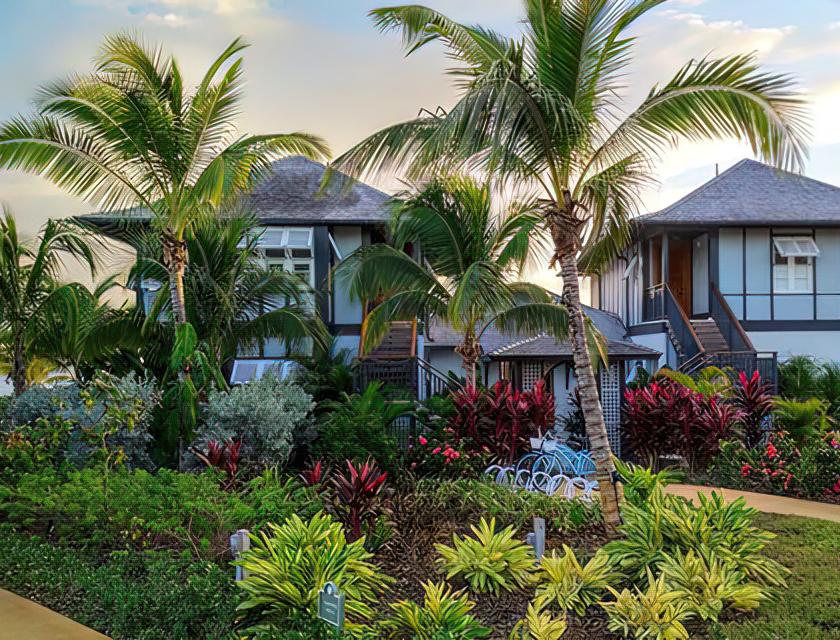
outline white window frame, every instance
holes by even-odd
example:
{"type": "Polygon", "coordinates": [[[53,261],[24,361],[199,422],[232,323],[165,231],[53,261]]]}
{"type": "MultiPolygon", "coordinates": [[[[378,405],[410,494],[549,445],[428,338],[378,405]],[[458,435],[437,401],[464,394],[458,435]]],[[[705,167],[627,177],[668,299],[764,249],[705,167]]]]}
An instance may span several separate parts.
{"type": "Polygon", "coordinates": [[[814,294],[814,259],[820,255],[819,249],[813,237],[803,235],[773,236],[774,252],[772,266],[772,273],[774,293],[783,294],[814,294]],[[807,281],[804,288],[797,284],[796,271],[798,266],[796,262],[797,258],[806,258],[806,271],[807,281]],[[776,263],[777,257],[785,259],[787,263],[781,264],[776,263]],[[787,283],[783,288],[778,287],[779,281],[787,283]]]}

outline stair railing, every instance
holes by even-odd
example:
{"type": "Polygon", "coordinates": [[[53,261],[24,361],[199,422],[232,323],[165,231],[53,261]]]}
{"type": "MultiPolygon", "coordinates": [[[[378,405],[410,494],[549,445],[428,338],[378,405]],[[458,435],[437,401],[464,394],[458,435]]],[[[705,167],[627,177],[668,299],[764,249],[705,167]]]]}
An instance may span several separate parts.
{"type": "Polygon", "coordinates": [[[746,332],[729,305],[718,289],[715,283],[711,283],[712,296],[711,297],[710,313],[732,352],[756,352],[755,348],[746,332]]]}
{"type": "Polygon", "coordinates": [[[645,301],[645,316],[647,320],[666,320],[669,325],[669,333],[672,343],[677,351],[681,364],[697,356],[705,351],[688,317],[674,296],[668,285],[663,283],[648,289],[645,301]]]}

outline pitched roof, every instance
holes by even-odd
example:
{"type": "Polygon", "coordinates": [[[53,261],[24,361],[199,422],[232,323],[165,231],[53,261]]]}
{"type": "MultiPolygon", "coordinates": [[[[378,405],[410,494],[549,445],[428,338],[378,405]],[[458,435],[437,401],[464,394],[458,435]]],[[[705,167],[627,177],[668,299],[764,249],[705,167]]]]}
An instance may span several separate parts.
{"type": "MultiPolygon", "coordinates": [[[[545,334],[529,335],[501,332],[493,322],[481,336],[480,341],[484,353],[494,358],[517,357],[531,357],[539,359],[554,358],[570,359],[572,355],[571,344],[566,340],[559,341],[545,334]]],[[[628,357],[651,358],[661,356],[659,352],[635,343],[630,339],[620,318],[610,313],[590,307],[584,306],[585,313],[606,338],[608,355],[616,357],[628,357]]],[[[428,333],[430,340],[426,343],[429,347],[453,347],[459,345],[463,337],[449,325],[434,318],[429,322],[428,333]]]]}
{"type": "MultiPolygon", "coordinates": [[[[258,185],[245,198],[245,210],[251,212],[264,224],[379,224],[389,222],[390,212],[387,204],[390,199],[389,195],[361,182],[346,183],[350,179],[344,174],[335,171],[334,180],[324,192],[320,192],[321,181],[326,170],[325,165],[300,156],[294,156],[275,161],[272,165],[273,173],[258,185]]],[[[149,219],[149,212],[144,209],[130,209],[111,212],[101,212],[80,216],[80,219],[96,224],[128,219],[142,222],[149,219]]]]}
{"type": "Polygon", "coordinates": [[[641,224],[694,224],[711,225],[756,224],[804,225],[811,224],[840,224],[840,187],[835,186],[751,160],[746,158],[668,207],[658,212],[642,216],[638,219],[641,224]]]}

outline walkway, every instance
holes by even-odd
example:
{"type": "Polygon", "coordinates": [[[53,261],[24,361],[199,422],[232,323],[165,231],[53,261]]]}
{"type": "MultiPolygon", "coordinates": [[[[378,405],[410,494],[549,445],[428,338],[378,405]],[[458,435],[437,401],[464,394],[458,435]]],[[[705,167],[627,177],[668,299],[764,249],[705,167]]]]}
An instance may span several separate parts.
{"type": "Polygon", "coordinates": [[[840,523],[840,505],[835,505],[811,501],[729,489],[713,488],[702,486],[674,484],[667,487],[666,492],[693,500],[699,491],[709,496],[712,491],[723,494],[726,501],[732,501],[743,496],[747,505],[763,512],[776,514],[800,516],[831,521],[840,523]]]}
{"type": "Polygon", "coordinates": [[[35,603],[0,589],[0,640],[108,640],[108,638],[35,603]]]}

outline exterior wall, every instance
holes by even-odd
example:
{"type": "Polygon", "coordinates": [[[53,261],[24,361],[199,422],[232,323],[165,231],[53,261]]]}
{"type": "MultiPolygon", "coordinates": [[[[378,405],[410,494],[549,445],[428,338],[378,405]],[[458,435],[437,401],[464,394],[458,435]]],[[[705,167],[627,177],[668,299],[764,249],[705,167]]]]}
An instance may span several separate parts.
{"type": "Polygon", "coordinates": [[[803,229],[758,227],[754,228],[720,228],[719,233],[719,289],[735,314],[741,321],[799,321],[840,319],[840,228],[803,229]],[[814,291],[810,293],[779,294],[774,292],[772,277],[774,252],[772,235],[813,235],[821,254],[814,259],[814,291]]]}
{"type": "Polygon", "coordinates": [[[662,332],[643,335],[631,335],[632,341],[638,344],[655,350],[663,354],[660,358],[656,366],[657,369],[666,366],[673,368],[678,368],[678,360],[676,352],[668,337],[667,333],[662,332]]]}
{"type": "Polygon", "coordinates": [[[692,240],[692,314],[698,315],[709,313],[709,234],[702,234],[692,240]]]}
{"type": "Polygon", "coordinates": [[[360,336],[356,335],[340,335],[335,337],[334,344],[334,352],[337,352],[343,349],[349,349],[351,357],[356,357],[358,354],[360,342],[360,336]]]}
{"type": "Polygon", "coordinates": [[[567,364],[561,364],[553,369],[553,392],[555,396],[555,414],[557,419],[567,416],[572,412],[573,408],[570,401],[573,397],[577,382],[574,372],[573,367],[567,364]]]}
{"type": "Polygon", "coordinates": [[[432,366],[443,374],[447,374],[451,370],[457,377],[465,377],[465,372],[462,366],[462,360],[460,356],[455,353],[452,348],[434,348],[433,346],[428,349],[426,359],[432,366]]]}
{"type": "Polygon", "coordinates": [[[829,360],[840,361],[840,330],[834,331],[748,331],[749,337],[758,351],[777,351],[781,361],[794,355],[809,355],[824,361],[829,360]]]}
{"type": "Polygon", "coordinates": [[[626,325],[636,324],[642,321],[642,303],[644,290],[643,265],[642,256],[636,245],[626,251],[624,256],[615,260],[606,267],[599,278],[593,280],[593,292],[591,303],[596,308],[611,312],[619,316],[626,325]]]}
{"type": "Polygon", "coordinates": [[[611,312],[620,316],[622,320],[626,320],[625,286],[623,280],[623,275],[628,262],[624,259],[619,259],[613,261],[602,273],[598,281],[598,308],[611,312]]]}
{"type": "MultiPolygon", "coordinates": [[[[360,324],[362,320],[362,311],[361,304],[357,301],[351,301],[346,288],[335,282],[333,288],[333,322],[340,325],[345,324],[360,324]]],[[[341,256],[345,258],[362,245],[363,235],[361,226],[342,226],[333,228],[332,235],[341,256]]]]}

